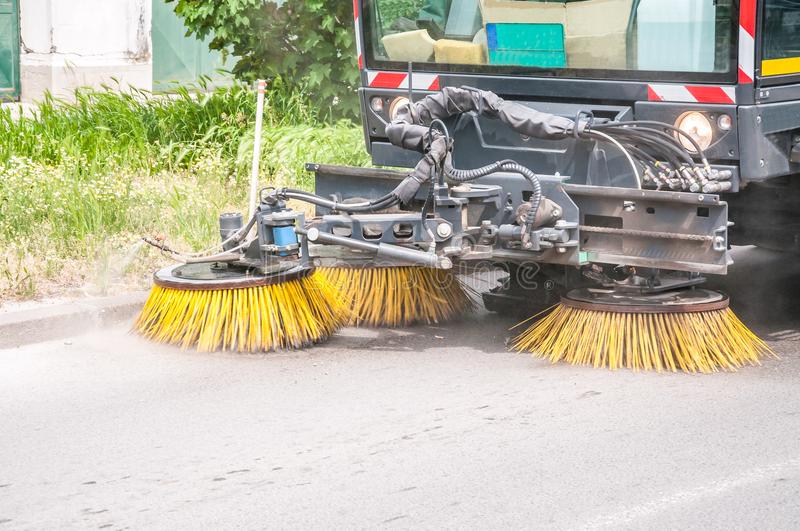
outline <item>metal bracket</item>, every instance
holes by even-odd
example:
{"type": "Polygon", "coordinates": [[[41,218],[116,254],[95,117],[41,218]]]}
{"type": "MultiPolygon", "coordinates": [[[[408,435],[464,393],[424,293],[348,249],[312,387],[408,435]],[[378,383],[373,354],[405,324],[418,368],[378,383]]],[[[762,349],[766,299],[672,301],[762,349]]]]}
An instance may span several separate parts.
{"type": "Polygon", "coordinates": [[[589,261],[601,263],[620,264],[725,275],[729,263],[727,233],[727,204],[714,195],[575,185],[564,185],[565,190],[578,206],[580,213],[580,230],[581,250],[587,252],[589,261]]]}

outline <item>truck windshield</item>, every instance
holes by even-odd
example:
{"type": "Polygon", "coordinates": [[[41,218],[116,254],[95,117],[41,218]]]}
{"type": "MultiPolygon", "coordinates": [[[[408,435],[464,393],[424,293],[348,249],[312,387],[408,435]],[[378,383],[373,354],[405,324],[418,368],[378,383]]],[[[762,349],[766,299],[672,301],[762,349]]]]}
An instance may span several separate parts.
{"type": "Polygon", "coordinates": [[[738,11],[738,1],[729,0],[365,0],[364,28],[368,68],[405,70],[409,61],[420,71],[639,80],[648,81],[720,82],[735,81],[738,11]]]}

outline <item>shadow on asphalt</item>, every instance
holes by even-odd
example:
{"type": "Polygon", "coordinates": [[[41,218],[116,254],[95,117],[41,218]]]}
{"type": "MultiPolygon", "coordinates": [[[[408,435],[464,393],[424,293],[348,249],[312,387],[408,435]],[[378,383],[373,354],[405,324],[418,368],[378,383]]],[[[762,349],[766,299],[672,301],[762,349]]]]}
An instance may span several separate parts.
{"type": "Polygon", "coordinates": [[[516,319],[487,312],[481,309],[476,313],[453,322],[437,325],[416,325],[398,329],[347,328],[341,331],[320,346],[338,349],[402,352],[418,352],[431,348],[453,348],[466,347],[486,354],[500,354],[509,352],[505,342],[517,332],[509,329],[517,323],[516,319]]]}

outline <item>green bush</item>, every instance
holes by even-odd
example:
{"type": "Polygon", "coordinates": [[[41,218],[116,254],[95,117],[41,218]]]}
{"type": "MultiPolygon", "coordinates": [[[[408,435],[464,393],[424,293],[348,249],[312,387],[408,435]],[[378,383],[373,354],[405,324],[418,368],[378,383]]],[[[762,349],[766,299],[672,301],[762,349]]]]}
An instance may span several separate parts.
{"type": "Polygon", "coordinates": [[[354,117],[358,111],[357,91],[359,76],[356,58],[352,2],[343,0],[333,1],[312,0],[308,1],[286,1],[279,6],[275,1],[255,0],[166,0],[176,2],[175,11],[184,21],[189,33],[202,39],[211,34],[210,48],[232,53],[238,60],[232,70],[239,78],[251,81],[257,78],[283,78],[287,83],[308,93],[318,105],[319,112],[327,118],[354,117]]]}

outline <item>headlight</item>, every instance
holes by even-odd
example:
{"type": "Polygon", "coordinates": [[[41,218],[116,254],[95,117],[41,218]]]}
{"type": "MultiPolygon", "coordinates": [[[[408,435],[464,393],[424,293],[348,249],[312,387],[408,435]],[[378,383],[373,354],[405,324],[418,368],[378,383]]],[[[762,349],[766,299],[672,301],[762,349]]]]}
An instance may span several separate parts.
{"type": "Polygon", "coordinates": [[[391,102],[389,110],[389,114],[390,120],[394,120],[396,118],[397,114],[401,108],[409,103],[409,98],[402,96],[396,98],[391,102]]]}
{"type": "MultiPolygon", "coordinates": [[[[695,140],[702,150],[706,150],[712,144],[714,128],[708,118],[703,113],[692,111],[681,115],[676,122],[675,126],[685,132],[695,140]]],[[[676,133],[674,134],[683,147],[692,153],[696,152],[695,146],[683,135],[676,133]]]]}
{"type": "Polygon", "coordinates": [[[384,109],[384,103],[383,98],[377,96],[370,99],[370,106],[373,111],[378,114],[382,113],[384,109]]]}
{"type": "Polygon", "coordinates": [[[720,130],[727,131],[731,130],[732,126],[732,116],[725,114],[721,114],[717,120],[717,124],[720,130]]]}

